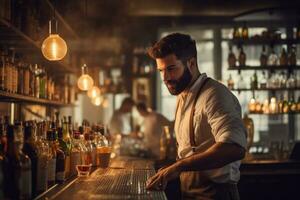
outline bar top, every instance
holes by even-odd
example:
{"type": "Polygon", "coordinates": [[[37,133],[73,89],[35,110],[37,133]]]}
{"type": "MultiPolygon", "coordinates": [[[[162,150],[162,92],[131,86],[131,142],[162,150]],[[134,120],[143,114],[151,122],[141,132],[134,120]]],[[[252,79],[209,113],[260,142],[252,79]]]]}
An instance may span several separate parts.
{"type": "Polygon", "coordinates": [[[66,183],[38,197],[37,199],[53,199],[57,200],[70,199],[140,199],[152,199],[163,200],[167,199],[164,192],[156,191],[146,191],[146,180],[153,175],[154,175],[155,171],[153,166],[154,162],[150,160],[146,160],[137,158],[125,157],[121,157],[111,161],[109,168],[103,169],[99,168],[92,172],[90,176],[86,178],[82,177],[78,177],[73,180],[66,183]]]}

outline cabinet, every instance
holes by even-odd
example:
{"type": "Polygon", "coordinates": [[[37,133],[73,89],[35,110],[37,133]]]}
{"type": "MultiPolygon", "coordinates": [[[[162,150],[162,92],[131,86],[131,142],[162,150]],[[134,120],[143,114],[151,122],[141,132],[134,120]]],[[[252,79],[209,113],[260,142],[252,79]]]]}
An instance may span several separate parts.
{"type": "Polygon", "coordinates": [[[238,49],[238,51],[229,51],[229,54],[233,52],[235,57],[234,62],[227,57],[228,66],[227,69],[230,74],[230,78],[226,77],[227,84],[240,100],[243,112],[248,112],[254,121],[256,140],[256,145],[263,148],[256,148],[256,150],[261,149],[272,152],[272,142],[283,142],[287,147],[289,142],[297,139],[299,123],[300,103],[300,73],[299,52],[295,51],[295,62],[290,61],[292,53],[292,48],[299,50],[299,46],[300,42],[298,37],[293,32],[293,28],[288,27],[286,28],[281,28],[282,32],[280,34],[276,31],[271,31],[266,28],[265,34],[251,35],[244,38],[239,38],[227,39],[229,49],[232,47],[238,49]],[[246,55],[246,62],[241,64],[239,57],[242,47],[246,55]],[[276,59],[275,63],[269,62],[273,53],[276,59]],[[266,49],[265,54],[261,53],[266,49]],[[266,58],[265,62],[261,59],[266,58]]]}
{"type": "MultiPolygon", "coordinates": [[[[49,0],[37,3],[30,1],[25,3],[21,1],[11,1],[1,1],[0,29],[1,73],[1,84],[9,79],[12,84],[8,88],[1,85],[0,94],[0,102],[17,103],[18,105],[42,105],[48,108],[66,106],[72,106],[75,96],[75,89],[69,83],[69,76],[76,73],[76,69],[71,67],[72,63],[70,57],[71,52],[69,52],[67,57],[62,61],[55,62],[46,60],[41,53],[41,46],[43,39],[47,37],[48,33],[48,20],[53,6],[49,0]],[[10,57],[5,53],[9,51],[12,52],[10,57]],[[35,66],[38,66],[38,70],[34,70],[35,66]],[[8,67],[7,62],[11,62],[8,67]],[[4,2],[5,6],[1,7],[4,2]]],[[[56,15],[61,23],[67,26],[60,14],[56,10],[56,15]]],[[[11,115],[16,111],[11,110],[11,115]]],[[[74,35],[74,32],[70,33],[74,35]]]]}

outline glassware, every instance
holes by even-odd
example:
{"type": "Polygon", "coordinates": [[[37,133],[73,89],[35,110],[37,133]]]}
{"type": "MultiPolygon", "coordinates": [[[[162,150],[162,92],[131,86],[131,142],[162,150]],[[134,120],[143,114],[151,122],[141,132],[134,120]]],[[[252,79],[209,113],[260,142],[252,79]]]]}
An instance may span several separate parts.
{"type": "Polygon", "coordinates": [[[268,58],[268,65],[277,65],[278,63],[278,57],[275,53],[274,48],[272,48],[271,53],[268,58]]]}

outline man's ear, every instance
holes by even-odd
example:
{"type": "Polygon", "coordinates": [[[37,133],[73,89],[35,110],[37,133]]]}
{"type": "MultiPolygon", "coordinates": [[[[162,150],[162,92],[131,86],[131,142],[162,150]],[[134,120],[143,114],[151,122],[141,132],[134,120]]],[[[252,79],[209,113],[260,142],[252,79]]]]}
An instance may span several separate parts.
{"type": "Polygon", "coordinates": [[[189,67],[190,71],[193,71],[196,66],[197,68],[197,61],[195,57],[193,57],[189,59],[188,58],[187,65],[189,67]]]}

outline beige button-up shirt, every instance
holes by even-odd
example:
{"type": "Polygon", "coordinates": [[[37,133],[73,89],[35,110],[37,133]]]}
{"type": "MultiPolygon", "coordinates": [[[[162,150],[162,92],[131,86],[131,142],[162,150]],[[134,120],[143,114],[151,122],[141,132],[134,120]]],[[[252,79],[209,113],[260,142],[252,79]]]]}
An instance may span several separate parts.
{"type": "MultiPolygon", "coordinates": [[[[241,119],[241,110],[240,105],[236,97],[222,84],[212,79],[207,81],[202,90],[195,107],[195,111],[193,119],[196,146],[196,152],[204,152],[214,144],[217,142],[234,143],[246,148],[246,130],[241,119]]],[[[193,154],[190,143],[189,132],[189,125],[190,115],[194,99],[203,81],[207,78],[206,74],[201,74],[189,90],[181,93],[177,99],[177,108],[175,126],[175,132],[178,145],[178,154],[179,158],[183,158],[193,154]]],[[[213,181],[218,183],[233,182],[237,182],[240,177],[239,167],[240,165],[240,161],[236,161],[221,168],[210,170],[200,171],[206,176],[213,181]]]]}

